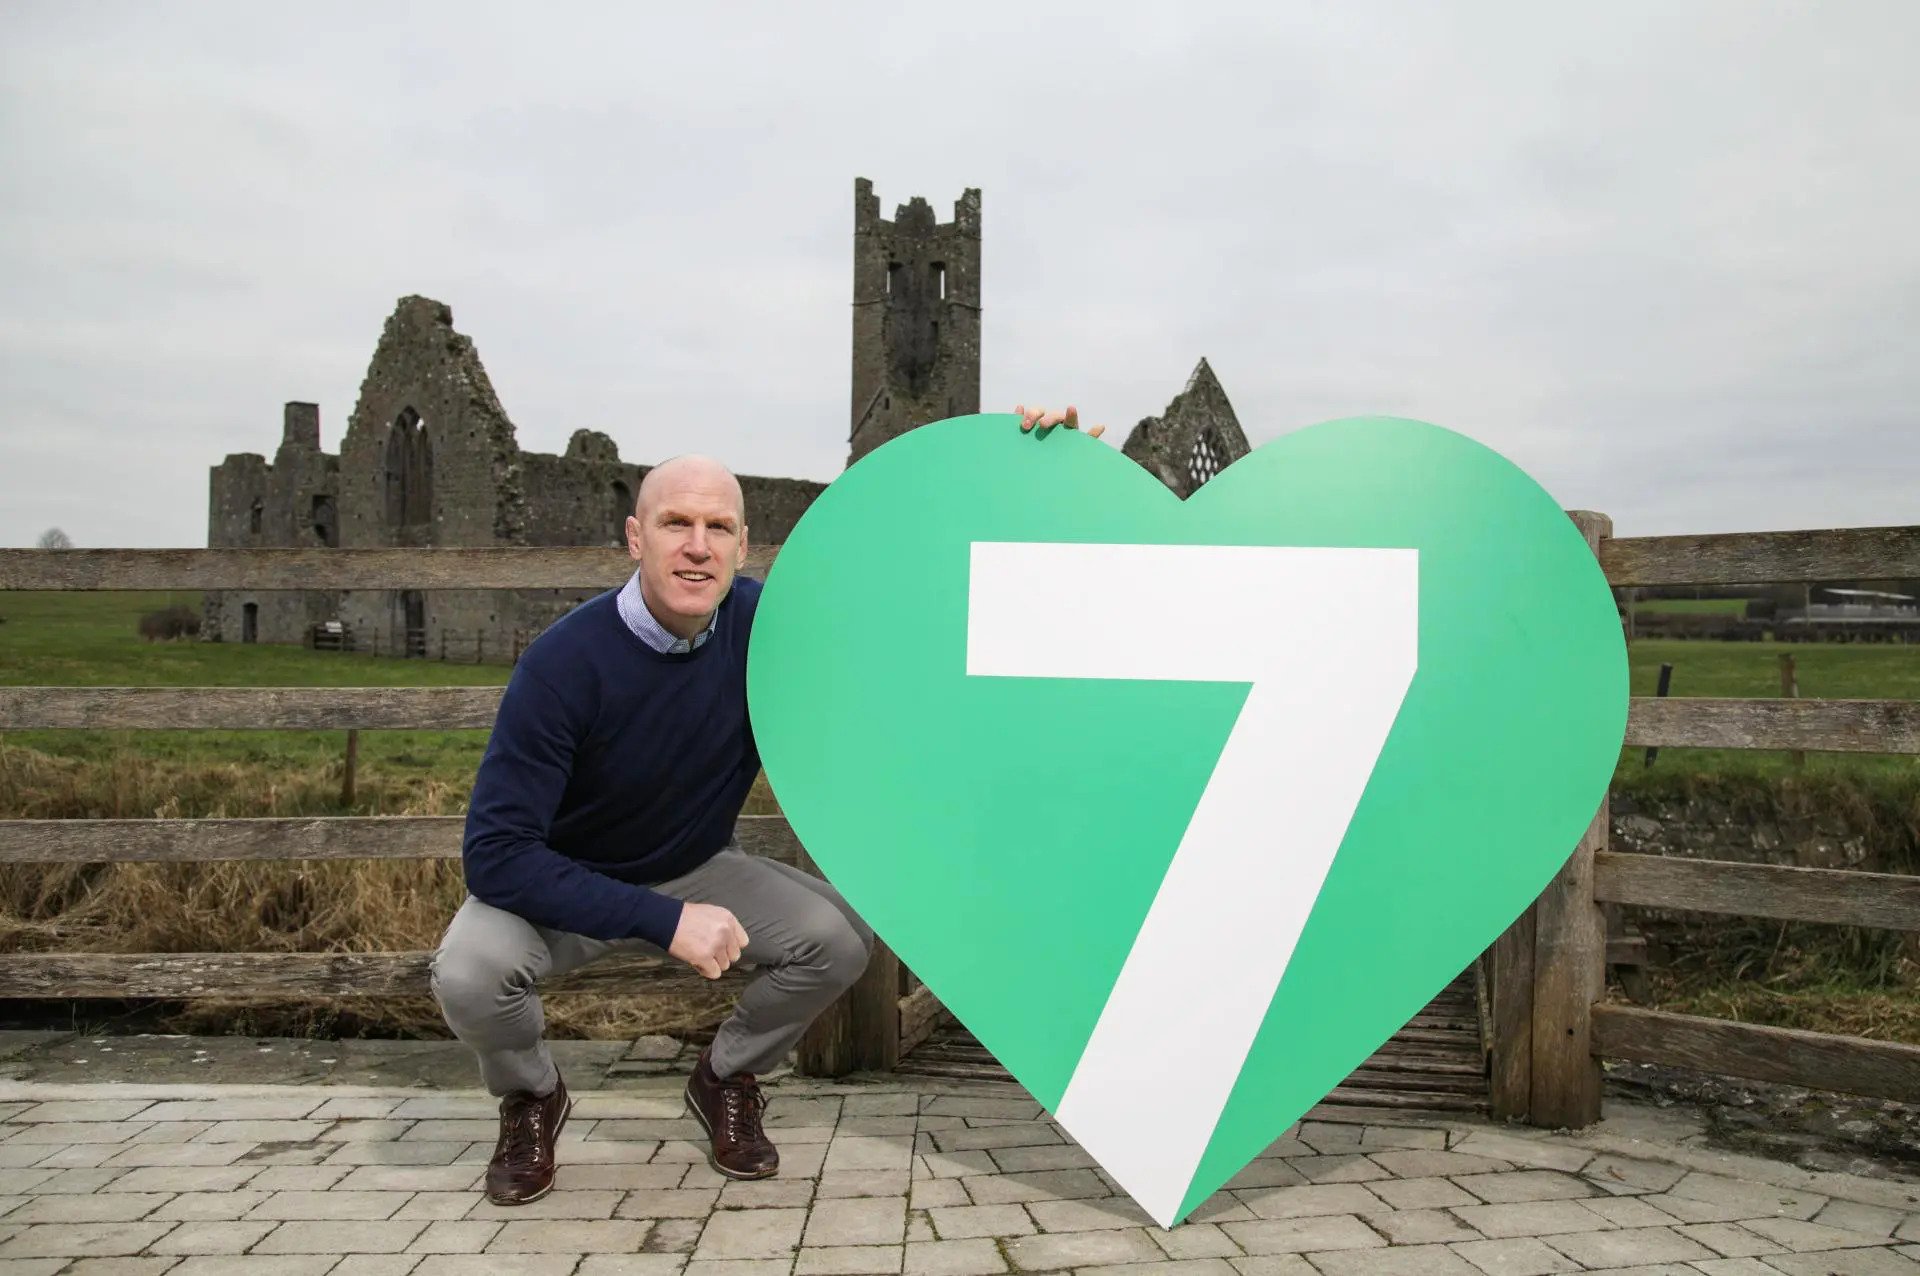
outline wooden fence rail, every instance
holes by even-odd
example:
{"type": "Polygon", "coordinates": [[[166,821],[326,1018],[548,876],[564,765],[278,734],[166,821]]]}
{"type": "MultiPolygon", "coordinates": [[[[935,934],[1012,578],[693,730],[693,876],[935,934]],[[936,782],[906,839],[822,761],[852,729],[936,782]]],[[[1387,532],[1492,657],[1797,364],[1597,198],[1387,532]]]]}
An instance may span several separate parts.
{"type": "MultiPolygon", "coordinates": [[[[1599,1115],[1599,1059],[1631,1059],[1899,1099],[1920,1100],[1920,1048],[1604,1005],[1605,906],[1637,905],[1920,931],[1920,880],[1900,876],[1624,855],[1608,851],[1605,803],[1561,874],[1484,958],[1489,1082],[1495,1113],[1543,1124],[1585,1124],[1599,1115]]],[[[602,590],[623,582],[633,565],[619,548],[0,550],[0,590],[602,590]]],[[[498,686],[376,688],[0,687],[0,731],[77,729],[488,730],[503,693],[498,686]]],[[[457,858],[464,819],[453,817],[0,821],[0,864],[457,858]]],[[[17,953],[0,956],[0,997],[376,996],[425,992],[430,953],[17,953]]],[[[1573,512],[1612,586],[1727,585],[1920,578],[1920,526],[1616,539],[1605,516],[1573,512]]],[[[1920,754],[1920,702],[1875,700],[1650,699],[1631,701],[1626,745],[1920,754]]],[[[941,1008],[881,944],[862,982],[815,1025],[800,1049],[803,1072],[892,1066],[932,1029],[941,1008]]],[[[665,959],[621,958],[593,964],[553,986],[661,991],[707,984],[695,972],[665,959]]],[[[738,834],[746,848],[818,872],[781,816],[742,818],[738,834]]],[[[762,578],[777,558],[778,546],[753,549],[744,572],[762,578]]]]}

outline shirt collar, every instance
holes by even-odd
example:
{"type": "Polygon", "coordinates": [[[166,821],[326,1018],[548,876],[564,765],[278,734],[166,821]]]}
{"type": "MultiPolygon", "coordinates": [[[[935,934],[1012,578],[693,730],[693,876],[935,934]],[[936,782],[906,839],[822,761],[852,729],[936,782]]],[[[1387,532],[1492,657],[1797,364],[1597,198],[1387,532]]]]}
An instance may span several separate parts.
{"type": "Polygon", "coordinates": [[[664,654],[683,654],[702,646],[713,634],[717,616],[717,608],[703,630],[690,639],[681,638],[667,631],[658,621],[644,602],[640,581],[640,574],[637,569],[617,594],[616,605],[622,619],[635,636],[655,650],[664,654]]]}

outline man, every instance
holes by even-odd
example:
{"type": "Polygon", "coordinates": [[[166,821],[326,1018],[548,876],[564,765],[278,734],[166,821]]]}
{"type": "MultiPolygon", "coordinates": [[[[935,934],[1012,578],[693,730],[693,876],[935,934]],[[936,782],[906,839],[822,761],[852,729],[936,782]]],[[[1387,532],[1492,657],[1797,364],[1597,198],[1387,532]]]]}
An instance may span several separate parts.
{"type": "MultiPolygon", "coordinates": [[[[743,494],[735,476],[711,458],[685,455],[653,468],[642,482],[624,532],[637,570],[622,588],[596,596],[555,623],[525,650],[507,685],[472,794],[462,855],[468,893],[432,961],[430,987],[455,1035],[476,1051],[484,1084],[500,1101],[500,1135],[486,1174],[487,1196],[498,1205],[523,1205],[550,1192],[556,1171],[555,1144],[571,1108],[567,1089],[546,1045],[536,984],[612,952],[663,952],[714,980],[743,959],[761,970],[696,1063],[683,1098],[710,1138],[709,1163],[731,1179],[761,1179],[777,1173],[778,1155],[759,1120],[765,1101],[755,1079],[782,1061],[815,1017],[855,982],[867,963],[874,935],[830,884],[793,868],[745,853],[733,842],[734,823],[760,767],[746,705],[746,657],[761,583],[736,577],[749,544],[743,494]]],[[[1078,426],[1077,412],[1021,408],[1022,429],[1078,426]]]]}

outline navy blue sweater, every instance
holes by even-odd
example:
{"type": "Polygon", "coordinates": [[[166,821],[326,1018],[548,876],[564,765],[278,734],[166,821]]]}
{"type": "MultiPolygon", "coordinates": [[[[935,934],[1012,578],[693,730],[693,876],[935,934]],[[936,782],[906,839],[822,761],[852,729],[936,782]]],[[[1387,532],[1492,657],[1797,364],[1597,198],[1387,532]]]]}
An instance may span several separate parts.
{"type": "Polygon", "coordinates": [[[761,766],[747,712],[745,672],[751,624],[762,585],[751,578],[736,578],[706,643],[685,654],[658,653],[630,630],[617,611],[615,590],[595,597],[561,618],[530,644],[510,678],[478,774],[466,823],[463,859],[467,889],[474,897],[540,926],[601,939],[642,938],[666,950],[680,919],[682,903],[648,888],[698,867],[729,843],[740,808],[761,766]]]}

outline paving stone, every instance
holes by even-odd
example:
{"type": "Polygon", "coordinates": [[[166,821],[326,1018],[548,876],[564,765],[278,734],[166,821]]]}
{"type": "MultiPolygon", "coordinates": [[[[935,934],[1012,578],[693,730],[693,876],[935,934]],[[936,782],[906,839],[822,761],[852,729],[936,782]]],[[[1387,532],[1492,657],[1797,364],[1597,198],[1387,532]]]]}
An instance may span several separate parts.
{"type": "Polygon", "coordinates": [[[931,1151],[917,1157],[917,1177],[956,1178],[996,1174],[1001,1171],[989,1151],[973,1151],[946,1153],[931,1151]]]}
{"type": "Polygon", "coordinates": [[[1428,1245],[1456,1241],[1481,1240],[1480,1234],[1451,1214],[1440,1210],[1402,1210],[1396,1212],[1368,1215],[1366,1221],[1395,1245],[1428,1245]]]}
{"type": "Polygon", "coordinates": [[[1870,1235],[1884,1239],[1893,1237],[1896,1230],[1906,1222],[1907,1217],[1903,1212],[1883,1207],[1846,1200],[1833,1200],[1812,1218],[1812,1222],[1846,1231],[1870,1235]]]}
{"type": "Polygon", "coordinates": [[[1647,1203],[1644,1198],[1631,1196],[1625,1197],[1600,1196],[1581,1199],[1582,1205],[1613,1226],[1623,1228],[1674,1226],[1678,1221],[1675,1217],[1647,1203]]]}
{"type": "Polygon", "coordinates": [[[837,1096],[807,1098],[780,1096],[772,1100],[767,1107],[765,1124],[768,1131],[783,1130],[795,1127],[815,1127],[831,1129],[842,1120],[842,1103],[837,1096]]]}
{"type": "Polygon", "coordinates": [[[172,1230],[149,1247],[156,1254],[181,1256],[200,1255],[235,1255],[242,1254],[272,1231],[276,1224],[271,1222],[225,1221],[189,1221],[172,1230]]]}
{"type": "Polygon", "coordinates": [[[226,1144],[185,1143],[181,1144],[135,1144],[113,1150],[103,1165],[109,1167],[224,1166],[236,1163],[254,1149],[249,1145],[240,1143],[226,1144]]]}
{"type": "Polygon", "coordinates": [[[1364,1130],[1364,1125],[1326,1122],[1301,1122],[1294,1137],[1318,1153],[1327,1154],[1359,1151],[1364,1130]]]}
{"type": "Polygon", "coordinates": [[[281,1142],[302,1143],[317,1141],[335,1123],[328,1121],[281,1120],[236,1120],[215,1122],[196,1137],[195,1142],[228,1143],[236,1142],[259,1143],[281,1142]]]}
{"type": "Polygon", "coordinates": [[[585,1256],[573,1276],[677,1276],[687,1262],[683,1256],[666,1254],[591,1254],[585,1256]]]}
{"type": "Polygon", "coordinates": [[[1164,1262],[1168,1257],[1143,1229],[1129,1228],[1113,1230],[1066,1232],[1027,1236],[1005,1242],[1002,1249],[1014,1268],[1021,1271],[1057,1271],[1090,1266],[1164,1262]]]}
{"type": "Polygon", "coordinates": [[[173,1228],[173,1223],[131,1222],[67,1223],[30,1225],[0,1243],[0,1259],[137,1255],[173,1228]]]}
{"type": "Polygon", "coordinates": [[[1728,1257],[1749,1257],[1783,1252],[1785,1247],[1737,1225],[1728,1223],[1682,1225],[1674,1228],[1676,1232],[1709,1248],[1717,1254],[1728,1257]]]}
{"type": "Polygon", "coordinates": [[[909,1242],[905,1247],[903,1271],[906,1276],[998,1276],[1008,1270],[1008,1265],[998,1245],[990,1238],[909,1242]]]}
{"type": "Polygon", "coordinates": [[[607,1219],[613,1217],[616,1206],[620,1204],[625,1194],[609,1190],[576,1190],[556,1188],[546,1196],[526,1204],[511,1206],[496,1205],[479,1195],[468,1217],[477,1220],[508,1222],[531,1219],[607,1219]]]}
{"type": "Polygon", "coordinates": [[[486,1253],[582,1254],[587,1252],[628,1253],[637,1251],[649,1228],[649,1223],[621,1220],[531,1220],[506,1223],[487,1245],[486,1253]]]}
{"type": "Polygon", "coordinates": [[[1192,1221],[1191,1216],[1189,1220],[1170,1231],[1154,1228],[1148,1234],[1168,1258],[1178,1260],[1237,1256],[1240,1252],[1238,1247],[1217,1223],[1192,1221]]]}
{"type": "Polygon", "coordinates": [[[1447,1146],[1447,1132],[1441,1129],[1383,1126],[1365,1126],[1359,1143],[1363,1150],[1390,1149],[1425,1150],[1445,1150],[1447,1146]]]}
{"type": "Polygon", "coordinates": [[[0,1258],[0,1276],[55,1276],[59,1273],[69,1270],[69,1260],[64,1258],[38,1259],[8,1259],[0,1258]]]}
{"type": "Polygon", "coordinates": [[[280,1221],[379,1220],[389,1218],[408,1198],[408,1193],[400,1192],[336,1191],[292,1191],[275,1193],[248,1213],[248,1218],[280,1221]]]}
{"type": "Polygon", "coordinates": [[[388,1141],[384,1142],[351,1142],[335,1145],[326,1145],[325,1163],[331,1165],[399,1165],[426,1166],[451,1164],[472,1145],[459,1142],[425,1142],[388,1141]]]}
{"type": "Polygon", "coordinates": [[[390,1216],[393,1221],[414,1220],[426,1222],[464,1220],[480,1195],[474,1192],[420,1192],[408,1196],[405,1203],[390,1216]]]}
{"type": "MultiPolygon", "coordinates": [[[[52,1152],[45,1146],[11,1146],[0,1142],[0,1171],[31,1167],[43,1161],[52,1152]]],[[[4,1138],[5,1134],[0,1134],[0,1138],[4,1138]]]]}
{"type": "Polygon", "coordinates": [[[1480,1271],[1443,1245],[1425,1245],[1397,1246],[1387,1250],[1348,1250],[1308,1254],[1308,1260],[1326,1276],[1481,1276],[1480,1271]]]}
{"type": "Polygon", "coordinates": [[[1581,1172],[1582,1177],[1611,1189],[1626,1188],[1650,1192],[1667,1192],[1689,1172],[1683,1167],[1657,1162],[1614,1156],[1601,1156],[1592,1160],[1581,1172]]]}
{"type": "Polygon", "coordinates": [[[1911,1213],[1906,1219],[1895,1231],[1895,1238],[1904,1241],[1920,1242],[1920,1213],[1911,1213]]]}
{"type": "MultiPolygon", "coordinates": [[[[330,1184],[332,1190],[426,1192],[465,1191],[473,1188],[484,1171],[472,1166],[337,1166],[329,1164],[316,1167],[284,1167],[261,1174],[285,1172],[293,1176],[302,1173],[342,1174],[330,1184]]],[[[248,1186],[257,1186],[261,1180],[256,1180],[248,1186]]],[[[559,1173],[567,1174],[564,1166],[559,1173]]]]}
{"type": "Polygon", "coordinates": [[[1368,1185],[1368,1191],[1393,1208],[1399,1210],[1436,1209],[1459,1205],[1476,1205],[1483,1202],[1446,1178],[1415,1178],[1379,1181],[1368,1185]]]}
{"type": "Polygon", "coordinates": [[[1686,1223],[1730,1222],[1752,1216],[1745,1208],[1737,1205],[1708,1202],[1666,1193],[1654,1193],[1637,1198],[1686,1223]]]}
{"type": "Polygon", "coordinates": [[[299,1120],[313,1117],[326,1100],[323,1093],[308,1095],[264,1098],[243,1098],[200,1100],[170,1100],[151,1103],[141,1114],[142,1119],[152,1121],[191,1121],[214,1122],[250,1120],[299,1120]]]}
{"type": "Polygon", "coordinates": [[[951,1116],[1021,1120],[1037,1120],[1046,1115],[1040,1104],[1029,1099],[1009,1099],[948,1095],[936,1095],[920,1109],[923,1114],[931,1116],[951,1116]]]}
{"type": "Polygon", "coordinates": [[[625,1219],[705,1218],[714,1208],[719,1195],[719,1189],[638,1189],[619,1200],[613,1216],[625,1219]]]}
{"type": "Polygon", "coordinates": [[[167,1167],[146,1167],[119,1172],[119,1176],[97,1188],[99,1192],[234,1192],[262,1171],[250,1165],[167,1165],[167,1167]]]}
{"type": "Polygon", "coordinates": [[[1745,1210],[1746,1216],[1755,1218],[1771,1216],[1809,1219],[1828,1203],[1828,1197],[1696,1172],[1688,1174],[1670,1189],[1669,1195],[1745,1210]]]}
{"type": "Polygon", "coordinates": [[[704,1228],[693,1254],[696,1259],[737,1259],[788,1258],[799,1243],[808,1216],[805,1210],[775,1208],[745,1211],[725,1211],[714,1214],[704,1228]]]}
{"type": "Polygon", "coordinates": [[[179,1260],[173,1257],[114,1257],[80,1259],[63,1269],[63,1276],[158,1276],[173,1268],[179,1260]]]}
{"type": "Polygon", "coordinates": [[[1702,1260],[1691,1265],[1694,1271],[1710,1276],[1781,1276],[1780,1269],[1770,1266],[1756,1257],[1733,1257],[1713,1260],[1702,1260]]]}
{"type": "Polygon", "coordinates": [[[13,1170],[0,1170],[0,1194],[9,1195],[22,1195],[39,1185],[53,1178],[59,1171],[48,1169],[15,1169],[13,1170]]]}
{"type": "Polygon", "coordinates": [[[790,1181],[776,1178],[771,1180],[729,1181],[719,1191],[718,1208],[805,1207],[812,1203],[815,1192],[815,1183],[806,1179],[790,1181]]]}
{"type": "Polygon", "coordinates": [[[1024,1206],[1043,1232],[1085,1231],[1129,1227],[1156,1227],[1148,1214],[1129,1197],[1113,1196],[1096,1200],[1036,1201],[1024,1206]]]}
{"type": "Polygon", "coordinates": [[[820,1199],[854,1197],[906,1196],[912,1178],[910,1169],[891,1170],[823,1170],[818,1182],[817,1194],[820,1199]]]}
{"type": "Polygon", "coordinates": [[[1165,1260],[1149,1263],[1092,1266],[1078,1269],[1076,1276],[1235,1276],[1235,1270],[1222,1258],[1171,1261],[1165,1260]]]}
{"type": "Polygon", "coordinates": [[[773,1260],[693,1260],[688,1262],[683,1270],[686,1276],[789,1276],[793,1261],[789,1258],[773,1260]]]}
{"type": "Polygon", "coordinates": [[[1451,1149],[1457,1152],[1505,1162],[1517,1167],[1552,1169],[1567,1172],[1580,1171],[1596,1158],[1592,1150],[1494,1132],[1476,1130],[1454,1143],[1451,1149]]]}
{"type": "Polygon", "coordinates": [[[842,1097],[842,1112],[844,1116],[867,1116],[914,1115],[919,1109],[919,1096],[911,1093],[882,1092],[873,1092],[849,1094],[842,1097]]]}
{"type": "MultiPolygon", "coordinates": [[[[844,1134],[895,1136],[910,1135],[927,1128],[922,1119],[910,1116],[870,1117],[843,1117],[835,1126],[823,1127],[844,1134]]],[[[785,1129],[773,1134],[776,1139],[792,1137],[785,1129]]]]}
{"type": "Polygon", "coordinates": [[[963,1180],[956,1178],[921,1178],[912,1183],[909,1195],[909,1208],[917,1212],[937,1207],[967,1206],[973,1202],[964,1189],[963,1180]]]}
{"type": "Polygon", "coordinates": [[[1507,1161],[1452,1151],[1410,1150],[1399,1151],[1386,1150],[1370,1153],[1370,1159],[1397,1178],[1446,1177],[1500,1172],[1514,1169],[1513,1165],[1507,1161]]]}
{"type": "Polygon", "coordinates": [[[187,1258],[169,1272],[167,1276],[322,1276],[340,1264],[338,1255],[278,1255],[274,1256],[195,1256],[187,1258]]]}
{"type": "MultiPolygon", "coordinates": [[[[504,1254],[488,1256],[482,1269],[489,1276],[573,1276],[581,1260],[578,1254],[504,1254]]],[[[471,1256],[452,1255],[429,1255],[420,1260],[419,1265],[413,1268],[409,1276],[475,1276],[475,1261],[471,1256]]],[[[359,1276],[358,1270],[343,1267],[336,1276],[359,1276]]]]}
{"type": "Polygon", "coordinates": [[[398,1099],[371,1097],[335,1097],[328,1100],[306,1115],[313,1119],[329,1118],[338,1119],[381,1119],[390,1117],[402,1101],[398,1099]]]}
{"type": "Polygon", "coordinates": [[[396,1253],[403,1250],[429,1226],[425,1221],[397,1221],[332,1220],[328,1221],[284,1221],[253,1249],[254,1254],[396,1253]]]}
{"type": "Polygon", "coordinates": [[[1287,1163],[1310,1183],[1323,1183],[1362,1182],[1393,1177],[1392,1173],[1364,1155],[1356,1153],[1313,1156],[1287,1159],[1287,1163]]]}
{"type": "MultiPolygon", "coordinates": [[[[1223,1224],[1223,1231],[1249,1255],[1321,1253],[1342,1249],[1384,1248],[1388,1242],[1354,1215],[1330,1215],[1223,1224]]],[[[1245,1273],[1246,1269],[1236,1264],[1237,1269],[1245,1273]]]]}
{"type": "Polygon", "coordinates": [[[1234,1191],[1262,1187],[1303,1185],[1308,1181],[1287,1159],[1272,1157],[1256,1159],[1237,1172],[1224,1186],[1224,1190],[1234,1191]]]}
{"type": "Polygon", "coordinates": [[[1358,1184],[1328,1184],[1247,1191],[1236,1194],[1249,1210],[1260,1219],[1275,1219],[1322,1215],[1359,1214],[1385,1212],[1389,1207],[1368,1188],[1358,1184]]]}
{"type": "Polygon", "coordinates": [[[1018,1174],[1002,1174],[969,1177],[962,1180],[974,1203],[983,1205],[1048,1200],[1088,1199],[1112,1195],[1105,1181],[1090,1169],[1076,1169],[1018,1174]]]}
{"type": "Polygon", "coordinates": [[[684,1255],[691,1254],[705,1226],[706,1219],[682,1219],[668,1218],[657,1221],[642,1246],[642,1252],[684,1255]]]}
{"type": "Polygon", "coordinates": [[[1764,1261],[1789,1276],[1920,1276],[1920,1264],[1895,1252],[1890,1246],[1871,1249],[1854,1249],[1802,1254],[1787,1254],[1770,1256],[1764,1261]]]}
{"type": "MultiPolygon", "coordinates": [[[[582,1142],[557,1150],[562,1171],[568,1166],[591,1165],[627,1165],[637,1167],[653,1160],[662,1144],[644,1141],[606,1140],[582,1142]]],[[[792,1150],[782,1153],[782,1174],[788,1173],[794,1161],[792,1150]]],[[[684,1161],[705,1161],[705,1149],[696,1149],[684,1161]]],[[[492,1144],[486,1144],[487,1156],[479,1159],[490,1159],[492,1144]]],[[[682,1144],[691,1149],[693,1145],[682,1144]]]]}
{"type": "Polygon", "coordinates": [[[242,1219],[248,1211],[265,1199],[270,1193],[248,1189],[235,1191],[186,1192],[173,1196],[150,1216],[151,1221],[234,1221],[242,1219]]]}
{"type": "Polygon", "coordinates": [[[1452,1251],[1489,1276],[1549,1276],[1582,1270],[1578,1264],[1534,1237],[1465,1241],[1452,1244],[1452,1251]]]}
{"type": "Polygon", "coordinates": [[[21,1126],[8,1140],[11,1145],[61,1147],[78,1144],[118,1144],[128,1142],[137,1134],[149,1128],[145,1122],[51,1122],[46,1124],[21,1126]]]}
{"type": "Polygon", "coordinates": [[[1744,1221],[1741,1226],[1746,1230],[1795,1252],[1831,1250],[1879,1245],[1887,1241],[1889,1237],[1856,1232],[1791,1218],[1764,1218],[1744,1221]]]}
{"type": "Polygon", "coordinates": [[[986,1127],[934,1131],[928,1136],[940,1152],[974,1151],[1029,1146],[1058,1145],[1065,1141],[1048,1123],[1030,1122],[986,1127]]]}
{"type": "Polygon", "coordinates": [[[1010,1237],[1031,1234],[1037,1231],[1033,1218],[1020,1205],[936,1207],[927,1212],[938,1238],[945,1240],[1000,1236],[1010,1237]]]}
{"type": "Polygon", "coordinates": [[[802,1238],[802,1244],[807,1247],[898,1246],[904,1242],[906,1199],[902,1196],[890,1198],[861,1198],[825,1200],[815,1203],[802,1238]]]}
{"type": "Polygon", "coordinates": [[[889,1276],[902,1271],[903,1245],[875,1245],[877,1246],[805,1247],[799,1250],[794,1268],[794,1276],[889,1276]]]}
{"type": "Polygon", "coordinates": [[[914,1142],[910,1136],[856,1136],[835,1137],[828,1146],[822,1168],[827,1171],[908,1169],[912,1165],[914,1142]]]}
{"type": "Polygon", "coordinates": [[[1551,1170],[1514,1170],[1499,1173],[1454,1176],[1451,1182],[1489,1204],[1568,1199],[1594,1196],[1595,1188],[1581,1178],[1551,1170]]]}
{"type": "Polygon", "coordinates": [[[1719,1257],[1711,1249],[1667,1227],[1616,1229],[1589,1233],[1556,1235],[1546,1239],[1548,1245],[1589,1268],[1600,1268],[1684,1262],[1719,1257]]]}
{"type": "Polygon", "coordinates": [[[246,1185],[251,1191],[321,1191],[336,1187],[354,1168],[344,1166],[272,1166],[256,1172],[246,1185]]]}
{"type": "Polygon", "coordinates": [[[61,1194],[84,1194],[105,1190],[126,1172],[118,1169],[101,1168],[57,1171],[27,1192],[32,1195],[61,1194]]]}
{"type": "Polygon", "coordinates": [[[1238,1257],[1227,1260],[1230,1266],[1241,1276],[1320,1276],[1317,1270],[1302,1257],[1297,1254],[1280,1253],[1276,1254],[1238,1257]]]}
{"type": "Polygon", "coordinates": [[[121,1122],[155,1106],[151,1100],[100,1100],[50,1101],[31,1105],[21,1112],[6,1119],[9,1124],[27,1124],[81,1122],[121,1122]]]}
{"type": "Polygon", "coordinates": [[[8,1213],[5,1220],[7,1225],[45,1223],[99,1223],[130,1222],[143,1219],[173,1198],[168,1193],[98,1193],[42,1196],[34,1198],[8,1213]]]}
{"type": "Polygon", "coordinates": [[[1563,1200],[1460,1207],[1452,1211],[1463,1221],[1490,1238],[1545,1236],[1610,1229],[1610,1225],[1577,1201],[1563,1200]]]}
{"type": "Polygon", "coordinates": [[[905,1241],[909,1243],[922,1243],[939,1239],[933,1229],[930,1219],[924,1211],[915,1211],[910,1209],[907,1218],[905,1241]]]}
{"type": "Polygon", "coordinates": [[[321,1142],[335,1143],[354,1142],[382,1142],[403,1138],[424,1123],[385,1119],[343,1119],[337,1121],[318,1137],[321,1142]]]}

